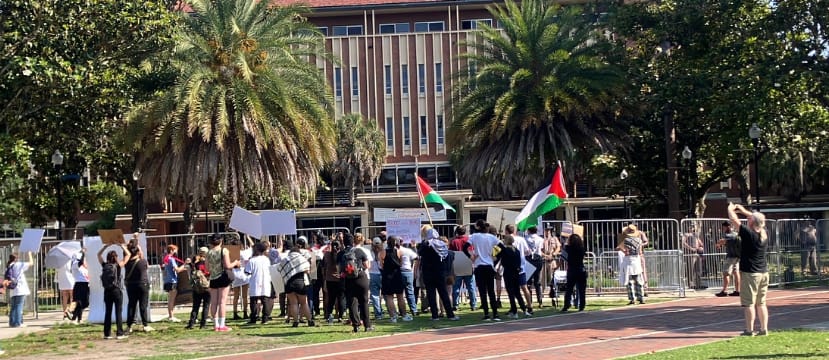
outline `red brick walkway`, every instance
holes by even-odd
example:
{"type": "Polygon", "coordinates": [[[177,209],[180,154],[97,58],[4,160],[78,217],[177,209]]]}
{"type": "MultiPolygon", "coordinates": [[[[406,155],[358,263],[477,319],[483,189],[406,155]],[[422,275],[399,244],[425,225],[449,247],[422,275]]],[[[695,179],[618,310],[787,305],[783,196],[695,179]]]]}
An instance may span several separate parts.
{"type": "MultiPolygon", "coordinates": [[[[607,359],[705,343],[735,337],[743,328],[743,314],[736,298],[719,298],[711,297],[685,299],[663,303],[633,306],[613,310],[569,314],[564,316],[535,318],[518,321],[477,325],[353,340],[324,345],[302,346],[228,356],[227,359],[384,359],[393,353],[393,358],[474,359],[547,359],[554,357],[589,359],[607,359]]],[[[769,298],[770,330],[796,327],[809,324],[829,321],[829,290],[822,288],[770,291],[769,298]]]]}

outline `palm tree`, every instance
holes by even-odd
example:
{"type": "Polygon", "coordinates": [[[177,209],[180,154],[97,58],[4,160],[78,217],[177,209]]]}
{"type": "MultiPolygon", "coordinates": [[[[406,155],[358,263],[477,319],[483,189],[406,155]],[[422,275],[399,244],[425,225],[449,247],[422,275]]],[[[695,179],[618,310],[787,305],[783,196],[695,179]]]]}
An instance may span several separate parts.
{"type": "Polygon", "coordinates": [[[506,198],[517,195],[525,196],[536,190],[557,159],[574,159],[577,153],[585,154],[613,147],[622,127],[615,123],[619,97],[624,93],[624,80],[619,69],[611,64],[605,56],[612,49],[601,30],[585,16],[582,8],[577,6],[560,7],[544,0],[525,0],[520,5],[508,0],[503,4],[488,7],[501,29],[480,25],[479,40],[467,43],[469,51],[462,55],[478,71],[473,74],[461,71],[453,91],[451,111],[453,117],[449,135],[453,145],[452,160],[461,180],[487,198],[506,198]]]}
{"type": "Polygon", "coordinates": [[[137,153],[137,163],[149,195],[157,199],[170,195],[208,202],[214,193],[222,193],[235,203],[243,201],[247,193],[263,192],[274,197],[285,190],[294,200],[315,192],[320,168],[334,158],[331,98],[322,74],[309,60],[312,56],[329,58],[323,48],[323,37],[299,15],[308,11],[300,6],[276,7],[268,1],[246,0],[192,0],[189,4],[194,12],[183,19],[184,25],[176,34],[177,44],[170,63],[177,75],[176,83],[152,99],[136,107],[129,116],[126,137],[137,153]]]}
{"type": "Polygon", "coordinates": [[[370,182],[380,175],[386,154],[386,146],[383,133],[373,122],[364,120],[360,115],[352,113],[344,116],[336,121],[337,135],[338,140],[336,149],[337,159],[329,168],[334,181],[342,179],[349,190],[349,199],[354,205],[355,195],[355,187],[359,184],[361,192],[365,190],[365,184],[370,182]]]}

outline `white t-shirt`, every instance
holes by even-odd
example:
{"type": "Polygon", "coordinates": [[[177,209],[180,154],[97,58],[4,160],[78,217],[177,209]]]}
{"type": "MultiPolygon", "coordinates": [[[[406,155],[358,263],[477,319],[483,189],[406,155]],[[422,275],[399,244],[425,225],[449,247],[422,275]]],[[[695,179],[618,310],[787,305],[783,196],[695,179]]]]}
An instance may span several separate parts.
{"type": "Polygon", "coordinates": [[[317,265],[316,267],[317,259],[317,254],[312,250],[301,249],[301,252],[306,258],[310,264],[309,277],[312,281],[317,279],[317,265]]]}
{"type": "Polygon", "coordinates": [[[56,269],[56,276],[58,283],[59,290],[72,290],[74,286],[75,280],[73,276],[72,265],[72,261],[68,261],[63,267],[56,269]]]}
{"type": "Polygon", "coordinates": [[[513,235],[514,241],[513,246],[518,250],[521,255],[521,268],[520,273],[526,273],[526,265],[527,261],[526,258],[530,253],[530,249],[525,238],[517,235],[513,235]]]}
{"type": "Polygon", "coordinates": [[[88,283],[89,279],[88,268],[85,266],[81,266],[80,260],[83,255],[80,251],[73,256],[71,263],[72,275],[75,282],[84,282],[88,283]]]}
{"type": "Polygon", "coordinates": [[[488,266],[494,266],[494,261],[492,257],[492,248],[496,246],[500,241],[493,235],[488,233],[474,233],[469,238],[469,243],[473,246],[475,255],[477,255],[473,263],[474,268],[475,267],[487,265],[488,266]]]}
{"type": "Polygon", "coordinates": [[[401,261],[401,271],[413,271],[412,264],[413,260],[417,258],[418,254],[410,248],[404,246],[400,248],[402,254],[401,261]]]}
{"type": "Polygon", "coordinates": [[[370,268],[366,272],[367,277],[370,279],[371,277],[372,270],[376,270],[377,272],[375,276],[380,276],[379,266],[374,263],[374,259],[373,252],[370,248],[365,245],[361,246],[356,246],[355,249],[361,251],[366,255],[368,263],[370,268]]]}
{"type": "Polygon", "coordinates": [[[17,285],[15,289],[11,290],[10,296],[21,296],[30,295],[30,290],[26,279],[25,272],[29,269],[30,265],[28,262],[15,261],[15,263],[11,265],[13,269],[12,269],[17,278],[17,285]]]}
{"type": "Polygon", "coordinates": [[[526,240],[528,246],[530,250],[530,254],[534,254],[540,256],[542,255],[542,251],[544,246],[544,242],[545,242],[543,238],[537,234],[531,234],[526,240]]]}
{"type": "Polygon", "coordinates": [[[271,297],[271,291],[270,260],[267,256],[253,256],[247,263],[245,267],[245,273],[249,274],[249,289],[248,293],[250,297],[255,297],[262,296],[271,297]]]}

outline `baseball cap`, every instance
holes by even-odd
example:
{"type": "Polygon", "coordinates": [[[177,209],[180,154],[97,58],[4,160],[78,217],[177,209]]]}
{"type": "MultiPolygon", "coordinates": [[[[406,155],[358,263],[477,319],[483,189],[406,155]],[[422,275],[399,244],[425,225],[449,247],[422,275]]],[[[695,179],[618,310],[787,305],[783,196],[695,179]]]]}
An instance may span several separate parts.
{"type": "Polygon", "coordinates": [[[206,247],[200,247],[199,249],[199,253],[201,254],[205,254],[208,253],[209,249],[206,247]]]}
{"type": "Polygon", "coordinates": [[[299,236],[297,239],[297,244],[301,246],[309,244],[308,243],[307,238],[304,236],[299,236]]]}
{"type": "Polygon", "coordinates": [[[379,237],[374,237],[372,240],[372,244],[374,245],[378,245],[382,244],[382,239],[379,237]]]}

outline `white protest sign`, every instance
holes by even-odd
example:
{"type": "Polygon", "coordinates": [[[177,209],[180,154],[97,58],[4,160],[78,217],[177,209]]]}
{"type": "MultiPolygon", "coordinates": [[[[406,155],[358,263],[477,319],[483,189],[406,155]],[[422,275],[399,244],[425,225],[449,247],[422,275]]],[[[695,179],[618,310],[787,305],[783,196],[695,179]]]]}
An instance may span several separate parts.
{"type": "Polygon", "coordinates": [[[422,222],[428,222],[430,215],[432,221],[446,221],[446,210],[440,210],[438,211],[433,208],[373,208],[373,217],[375,222],[385,222],[387,219],[400,218],[419,217],[422,222]]]}
{"type": "Polygon", "coordinates": [[[292,210],[266,210],[260,212],[259,216],[261,221],[261,235],[294,235],[297,233],[296,224],[296,213],[292,210]]]}
{"type": "Polygon", "coordinates": [[[19,253],[30,252],[36,253],[40,251],[40,247],[45,231],[44,229],[24,229],[19,249],[19,253]]]}
{"type": "Polygon", "coordinates": [[[401,238],[401,243],[404,244],[420,242],[421,238],[420,232],[421,222],[420,218],[397,218],[395,219],[386,219],[386,231],[389,236],[397,236],[401,238]]]}
{"type": "Polygon", "coordinates": [[[486,221],[491,225],[498,229],[499,233],[503,232],[506,225],[512,224],[516,224],[516,219],[520,212],[506,210],[499,208],[492,207],[488,207],[486,221]]]}
{"type": "Polygon", "coordinates": [[[231,216],[229,227],[258,239],[260,239],[262,235],[262,223],[259,215],[238,206],[235,206],[231,216]]]}
{"type": "Polygon", "coordinates": [[[457,276],[469,276],[473,275],[473,262],[461,251],[455,251],[455,254],[453,263],[454,275],[457,276]]]}

